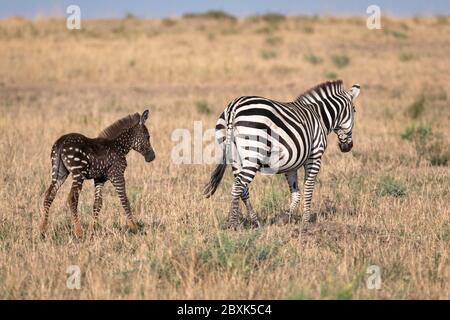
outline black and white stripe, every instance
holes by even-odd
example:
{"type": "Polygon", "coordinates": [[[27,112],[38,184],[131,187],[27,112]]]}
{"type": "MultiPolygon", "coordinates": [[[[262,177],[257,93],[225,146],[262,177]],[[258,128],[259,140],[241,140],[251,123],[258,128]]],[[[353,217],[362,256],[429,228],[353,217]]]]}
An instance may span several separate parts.
{"type": "Polygon", "coordinates": [[[321,159],[327,145],[328,134],[334,132],[338,135],[340,151],[349,152],[353,145],[352,134],[355,111],[353,101],[359,93],[361,87],[355,83],[349,91],[344,90],[342,80],[323,83],[307,91],[292,102],[284,103],[257,96],[246,96],[238,98],[231,102],[218,119],[216,126],[216,137],[223,151],[222,162],[217,166],[204,192],[207,197],[211,196],[217,188],[224,173],[227,163],[231,163],[235,180],[232,189],[232,201],[229,218],[231,227],[236,227],[239,222],[238,218],[239,197],[244,201],[251,220],[257,226],[259,222],[250,202],[248,187],[258,171],[275,174],[284,173],[287,179],[291,193],[290,215],[295,214],[300,200],[300,195],[297,180],[297,170],[303,166],[305,171],[304,192],[304,220],[309,221],[311,217],[310,208],[315,179],[320,169],[321,159]]]}

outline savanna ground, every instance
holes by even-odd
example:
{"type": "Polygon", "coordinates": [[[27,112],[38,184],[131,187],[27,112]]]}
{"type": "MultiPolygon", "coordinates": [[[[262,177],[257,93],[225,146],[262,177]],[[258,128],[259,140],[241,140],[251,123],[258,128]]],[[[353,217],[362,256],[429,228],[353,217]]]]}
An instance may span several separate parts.
{"type": "MultiPolygon", "coordinates": [[[[0,21],[0,180],[0,299],[62,298],[157,298],[260,298],[291,299],[430,298],[449,299],[450,188],[449,159],[450,19],[443,17],[399,19],[382,17],[382,30],[367,30],[365,18],[301,17],[264,16],[236,20],[218,15],[157,20],[135,19],[82,21],[82,30],[67,31],[64,19],[28,20],[13,18],[0,21]],[[284,101],[291,100],[308,88],[326,80],[342,78],[346,87],[360,82],[362,91],[356,102],[357,122],[354,131],[355,146],[350,154],[339,153],[336,137],[332,135],[313,197],[313,209],[319,216],[314,226],[274,224],[270,222],[288,205],[288,188],[283,176],[257,176],[250,189],[253,202],[264,222],[260,229],[225,230],[231,180],[230,169],[213,199],[203,199],[201,190],[214,166],[174,164],[170,155],[176,142],[171,139],[173,130],[184,127],[193,133],[194,121],[201,121],[204,129],[211,128],[228,102],[239,95],[260,95],[284,101]],[[124,213],[110,183],[105,186],[100,232],[94,240],[77,241],[73,236],[71,218],[66,202],[70,182],[62,186],[52,207],[49,238],[40,240],[38,228],[43,194],[50,181],[50,147],[61,134],[75,131],[93,137],[114,120],[136,111],[141,112],[150,105],[149,127],[157,157],[150,165],[137,153],[129,153],[126,177],[128,194],[137,218],[145,225],[138,235],[129,234],[124,227],[124,213]],[[367,269],[371,264],[381,267],[382,289],[372,291],[366,287],[367,269]],[[79,265],[82,275],[80,291],[66,288],[69,265],[79,265]]],[[[84,184],[79,206],[85,231],[91,216],[94,188],[90,180],[84,184]]]]}

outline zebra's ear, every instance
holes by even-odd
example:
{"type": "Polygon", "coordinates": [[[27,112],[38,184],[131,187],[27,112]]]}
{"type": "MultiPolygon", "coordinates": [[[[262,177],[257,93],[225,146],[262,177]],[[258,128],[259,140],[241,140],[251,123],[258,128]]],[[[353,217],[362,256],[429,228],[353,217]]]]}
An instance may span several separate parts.
{"type": "Polygon", "coordinates": [[[359,95],[360,91],[360,85],[358,84],[354,84],[351,88],[349,92],[349,93],[352,97],[352,101],[353,100],[359,95]]]}
{"type": "Polygon", "coordinates": [[[145,110],[142,114],[140,119],[140,123],[141,125],[145,124],[145,123],[148,118],[149,111],[147,110],[145,110]]]}

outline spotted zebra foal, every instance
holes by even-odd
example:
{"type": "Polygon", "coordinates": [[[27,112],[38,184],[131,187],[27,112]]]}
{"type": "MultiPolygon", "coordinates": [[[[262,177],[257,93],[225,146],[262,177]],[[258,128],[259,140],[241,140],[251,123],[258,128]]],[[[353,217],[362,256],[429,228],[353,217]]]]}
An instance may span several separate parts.
{"type": "Polygon", "coordinates": [[[300,196],[297,173],[299,168],[304,167],[304,188],[303,192],[304,204],[303,221],[312,222],[311,201],[316,177],[320,170],[322,158],[328,143],[328,136],[332,131],[337,135],[341,152],[349,152],[353,146],[352,132],[355,121],[355,112],[354,101],[360,91],[360,86],[356,84],[346,91],[341,80],[320,84],[307,91],[291,102],[281,102],[257,96],[243,96],[232,101],[220,116],[216,124],[216,137],[222,149],[222,160],[217,166],[204,190],[205,195],[209,197],[214,194],[224,174],[227,163],[231,164],[234,176],[229,222],[230,227],[236,227],[239,223],[239,199],[244,202],[251,221],[254,225],[259,225],[258,218],[250,202],[249,186],[258,171],[273,174],[284,174],[291,193],[291,201],[288,216],[290,221],[296,213],[300,200],[300,196]]]}
{"type": "Polygon", "coordinates": [[[49,210],[58,190],[65,181],[70,173],[72,177],[72,186],[68,198],[68,202],[73,218],[75,237],[80,238],[84,237],[77,209],[79,195],[84,181],[94,179],[95,189],[95,196],[93,210],[93,219],[91,227],[92,232],[95,230],[102,205],[102,189],[106,181],[111,181],[117,192],[127,217],[127,224],[132,232],[136,232],[137,228],[126,193],[124,174],[127,165],[126,157],[131,149],[135,150],[145,157],[146,163],[154,160],[155,154],[150,142],[150,135],[145,123],[148,117],[149,110],[145,110],[142,115],[135,113],[127,116],[117,121],[102,131],[97,138],[88,138],[81,134],[72,133],[61,136],[54,144],[51,151],[52,173],[52,181],[45,194],[43,208],[43,216],[41,226],[41,235],[45,236],[48,225],[49,210]]]}

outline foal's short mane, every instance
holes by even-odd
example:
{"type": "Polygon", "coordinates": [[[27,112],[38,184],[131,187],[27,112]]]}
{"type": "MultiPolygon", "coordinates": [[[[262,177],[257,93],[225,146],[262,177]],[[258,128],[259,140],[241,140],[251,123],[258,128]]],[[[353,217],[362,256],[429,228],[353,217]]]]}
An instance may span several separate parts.
{"type": "Polygon", "coordinates": [[[314,92],[319,93],[321,89],[325,89],[330,87],[334,87],[336,91],[342,91],[343,81],[341,80],[336,80],[334,81],[327,81],[323,83],[317,85],[312,88],[309,89],[295,99],[295,101],[299,101],[303,99],[305,95],[309,95],[314,92]]]}
{"type": "Polygon", "coordinates": [[[140,115],[139,113],[135,113],[124,117],[118,120],[106,128],[102,131],[100,133],[98,136],[100,138],[110,139],[114,139],[118,137],[123,131],[132,127],[138,124],[140,120],[140,115]]]}

